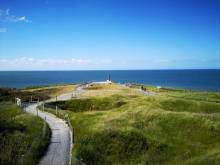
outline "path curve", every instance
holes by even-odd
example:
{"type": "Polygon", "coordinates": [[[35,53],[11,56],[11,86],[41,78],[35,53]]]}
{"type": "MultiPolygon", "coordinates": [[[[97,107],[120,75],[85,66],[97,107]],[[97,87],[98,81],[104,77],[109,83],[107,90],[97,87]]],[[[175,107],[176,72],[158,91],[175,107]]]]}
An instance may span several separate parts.
{"type": "MultiPolygon", "coordinates": [[[[66,123],[62,120],[51,114],[46,112],[38,111],[38,116],[45,120],[48,123],[51,130],[52,134],[50,142],[48,149],[46,153],[41,159],[39,163],[39,165],[68,165],[70,161],[71,143],[71,134],[70,129],[66,123]]],[[[32,104],[26,108],[27,111],[37,115],[37,104],[32,104]]]]}
{"type": "MultiPolygon", "coordinates": [[[[38,116],[45,120],[48,124],[51,130],[52,134],[50,142],[48,149],[46,153],[41,159],[39,163],[39,165],[66,165],[71,164],[71,158],[72,138],[72,134],[70,129],[63,119],[61,119],[50,113],[44,112],[37,110],[37,106],[43,103],[41,101],[39,104],[35,103],[30,105],[26,107],[26,111],[38,116]]],[[[75,97],[79,95],[83,92],[83,87],[79,86],[76,91],[58,96],[57,99],[58,101],[63,100],[68,100],[75,96],[75,97]]],[[[46,102],[51,102],[56,100],[56,98],[52,98],[54,99],[47,100],[46,102]]]]}

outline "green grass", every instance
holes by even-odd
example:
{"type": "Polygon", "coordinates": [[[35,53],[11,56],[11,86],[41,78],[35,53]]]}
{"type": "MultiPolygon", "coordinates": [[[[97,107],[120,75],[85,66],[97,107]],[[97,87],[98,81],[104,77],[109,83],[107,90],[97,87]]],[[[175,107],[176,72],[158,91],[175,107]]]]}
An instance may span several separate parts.
{"type": "Polygon", "coordinates": [[[56,86],[52,86],[36,87],[24,89],[4,88],[0,88],[0,149],[0,164],[36,164],[37,162],[47,149],[47,147],[50,141],[50,130],[47,124],[41,119],[28,113],[24,112],[18,107],[11,103],[15,101],[15,97],[19,98],[24,102],[29,102],[31,97],[33,101],[41,100],[45,100],[64,93],[71,92],[76,89],[74,85],[58,85],[56,86]]]}
{"type": "Polygon", "coordinates": [[[114,95],[115,96],[107,97],[98,97],[79,99],[75,99],[71,101],[63,102],[64,101],[53,102],[46,105],[49,106],[53,106],[57,105],[62,109],[67,109],[76,112],[91,111],[97,110],[95,111],[102,110],[107,110],[115,108],[118,108],[123,105],[127,103],[123,101],[120,98],[120,96],[114,95]]]}
{"type": "Polygon", "coordinates": [[[38,117],[32,115],[22,111],[20,108],[8,102],[1,102],[0,105],[0,160],[0,164],[13,164],[20,165],[27,164],[36,164],[41,156],[46,150],[50,140],[50,130],[47,124],[43,120],[38,117]]]}
{"type": "MultiPolygon", "coordinates": [[[[148,87],[159,95],[153,96],[127,95],[96,96],[61,102],[56,103],[63,109],[58,112],[58,116],[64,118],[67,113],[70,116],[72,125],[75,131],[75,142],[73,150],[73,165],[76,159],[81,159],[87,164],[118,164],[122,165],[133,164],[172,164],[209,164],[216,165],[220,164],[220,143],[219,139],[220,135],[220,105],[218,102],[218,97],[219,93],[210,93],[202,95],[207,92],[197,92],[169,89],[162,89],[159,91],[153,87],[148,87]],[[124,104],[116,107],[118,101],[124,104]]],[[[102,88],[91,89],[89,90],[104,91],[106,87],[102,88]]],[[[49,112],[55,113],[53,109],[48,109],[49,112]]]]}
{"type": "Polygon", "coordinates": [[[65,93],[71,92],[75,90],[75,85],[57,85],[55,86],[50,86],[36,87],[23,89],[7,88],[0,88],[0,101],[9,101],[14,102],[16,97],[20,98],[22,101],[23,102],[29,102],[32,96],[32,101],[40,101],[49,99],[62,94],[65,93]]]}
{"type": "Polygon", "coordinates": [[[150,91],[156,92],[157,94],[170,97],[179,98],[183,98],[189,100],[202,101],[211,102],[220,103],[220,93],[218,92],[199,91],[187,90],[183,89],[169,88],[165,88],[165,87],[158,89],[154,86],[143,85],[137,84],[133,84],[132,83],[131,88],[139,88],[140,90],[141,86],[143,86],[150,91]]]}
{"type": "Polygon", "coordinates": [[[35,91],[36,92],[28,91],[24,91],[16,89],[6,88],[0,88],[0,102],[3,101],[5,101],[14,102],[16,97],[20,98],[22,101],[23,102],[29,102],[31,97],[33,101],[37,101],[39,99],[40,101],[43,100],[49,99],[50,97],[47,93],[43,92],[35,91]]]}
{"type": "Polygon", "coordinates": [[[220,111],[220,104],[210,103],[211,102],[198,101],[194,101],[182,99],[165,99],[161,101],[160,102],[161,108],[163,108],[165,110],[175,111],[182,112],[187,112],[204,113],[219,113],[220,111]]]}

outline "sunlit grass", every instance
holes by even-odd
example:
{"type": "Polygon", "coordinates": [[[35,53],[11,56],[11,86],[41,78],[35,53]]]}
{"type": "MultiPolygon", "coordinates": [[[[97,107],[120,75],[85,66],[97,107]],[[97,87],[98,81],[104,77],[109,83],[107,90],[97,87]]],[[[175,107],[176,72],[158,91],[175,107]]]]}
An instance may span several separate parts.
{"type": "MultiPolygon", "coordinates": [[[[65,114],[69,115],[75,131],[75,142],[73,150],[73,160],[82,159],[87,164],[197,164],[220,164],[220,143],[219,139],[220,135],[220,104],[206,100],[213,99],[211,92],[206,99],[200,99],[204,92],[193,94],[193,99],[189,98],[189,91],[179,90],[176,91],[172,90],[165,92],[157,91],[157,95],[153,96],[145,96],[138,94],[127,95],[122,89],[135,90],[124,86],[115,85],[113,86],[107,86],[93,87],[88,90],[94,93],[93,95],[86,95],[82,98],[63,102],[57,102],[58,106],[63,109],[58,111],[58,116],[64,118],[65,114]],[[119,100],[124,103],[118,107],[113,105],[119,100]],[[116,89],[120,91],[115,93],[111,89],[116,89]],[[185,96],[181,98],[181,92],[185,96]]],[[[150,91],[156,91],[153,86],[150,91]]],[[[50,112],[55,113],[55,111],[50,109],[50,112]]]]}
{"type": "Polygon", "coordinates": [[[140,95],[140,92],[139,92],[135,89],[130,88],[126,86],[122,85],[115,84],[113,83],[114,84],[98,85],[94,85],[90,87],[86,88],[88,89],[79,97],[85,97],[100,96],[104,96],[121,95],[140,95]]]}
{"type": "Polygon", "coordinates": [[[41,119],[37,117],[22,111],[19,107],[10,103],[2,102],[0,105],[0,160],[0,164],[11,164],[17,165],[22,164],[20,165],[27,164],[36,164],[41,156],[46,150],[50,140],[50,130],[47,124],[41,119]]]}
{"type": "Polygon", "coordinates": [[[53,97],[66,93],[73,92],[75,89],[76,85],[58,85],[54,86],[50,86],[42,87],[38,87],[30,88],[22,90],[22,91],[26,92],[37,93],[49,96],[49,97],[53,97]]]}

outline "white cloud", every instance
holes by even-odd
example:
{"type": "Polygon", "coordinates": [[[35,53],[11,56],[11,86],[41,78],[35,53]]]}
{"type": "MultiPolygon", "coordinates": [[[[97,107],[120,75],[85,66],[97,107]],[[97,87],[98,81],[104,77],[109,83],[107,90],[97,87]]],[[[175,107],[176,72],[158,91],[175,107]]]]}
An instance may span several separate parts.
{"type": "Polygon", "coordinates": [[[6,21],[11,22],[15,22],[13,23],[20,22],[30,23],[31,21],[26,18],[26,16],[18,17],[11,15],[7,17],[6,16],[6,21]]]}
{"type": "Polygon", "coordinates": [[[46,59],[40,59],[25,57],[20,57],[22,58],[10,59],[0,59],[0,70],[3,69],[11,70],[15,69],[25,69],[30,70],[34,69],[36,70],[57,69],[76,69],[80,67],[85,67],[88,65],[92,64],[92,61],[87,59],[78,59],[74,58],[70,59],[54,59],[50,58],[46,59]]]}
{"type": "Polygon", "coordinates": [[[26,16],[19,16],[21,17],[13,15],[10,13],[10,9],[2,10],[0,8],[0,21],[5,22],[10,22],[14,23],[19,22],[29,23],[32,21],[28,19],[27,20],[26,16]]]}
{"type": "Polygon", "coordinates": [[[62,57],[54,58],[36,58],[24,57],[21,57],[12,59],[6,58],[0,58],[0,70],[73,70],[94,69],[100,69],[115,68],[119,68],[121,67],[116,65],[118,65],[118,63],[111,61],[113,60],[102,58],[99,59],[95,58],[90,59],[80,58],[60,58],[62,57]]]}
{"type": "Polygon", "coordinates": [[[0,26],[0,33],[3,33],[7,32],[7,28],[1,28],[0,26]]]}

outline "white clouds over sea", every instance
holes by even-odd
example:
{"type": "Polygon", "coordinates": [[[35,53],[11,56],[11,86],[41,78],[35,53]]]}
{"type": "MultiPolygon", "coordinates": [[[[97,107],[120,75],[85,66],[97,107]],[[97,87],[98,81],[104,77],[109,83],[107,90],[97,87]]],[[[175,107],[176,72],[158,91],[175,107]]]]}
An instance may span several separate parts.
{"type": "Polygon", "coordinates": [[[94,60],[77,58],[61,59],[43,58],[39,59],[26,57],[19,57],[21,58],[9,59],[0,59],[0,70],[53,70],[80,69],[87,68],[89,65],[90,67],[98,65],[99,64],[102,66],[109,63],[110,61],[106,59],[98,60],[94,60]]]}

